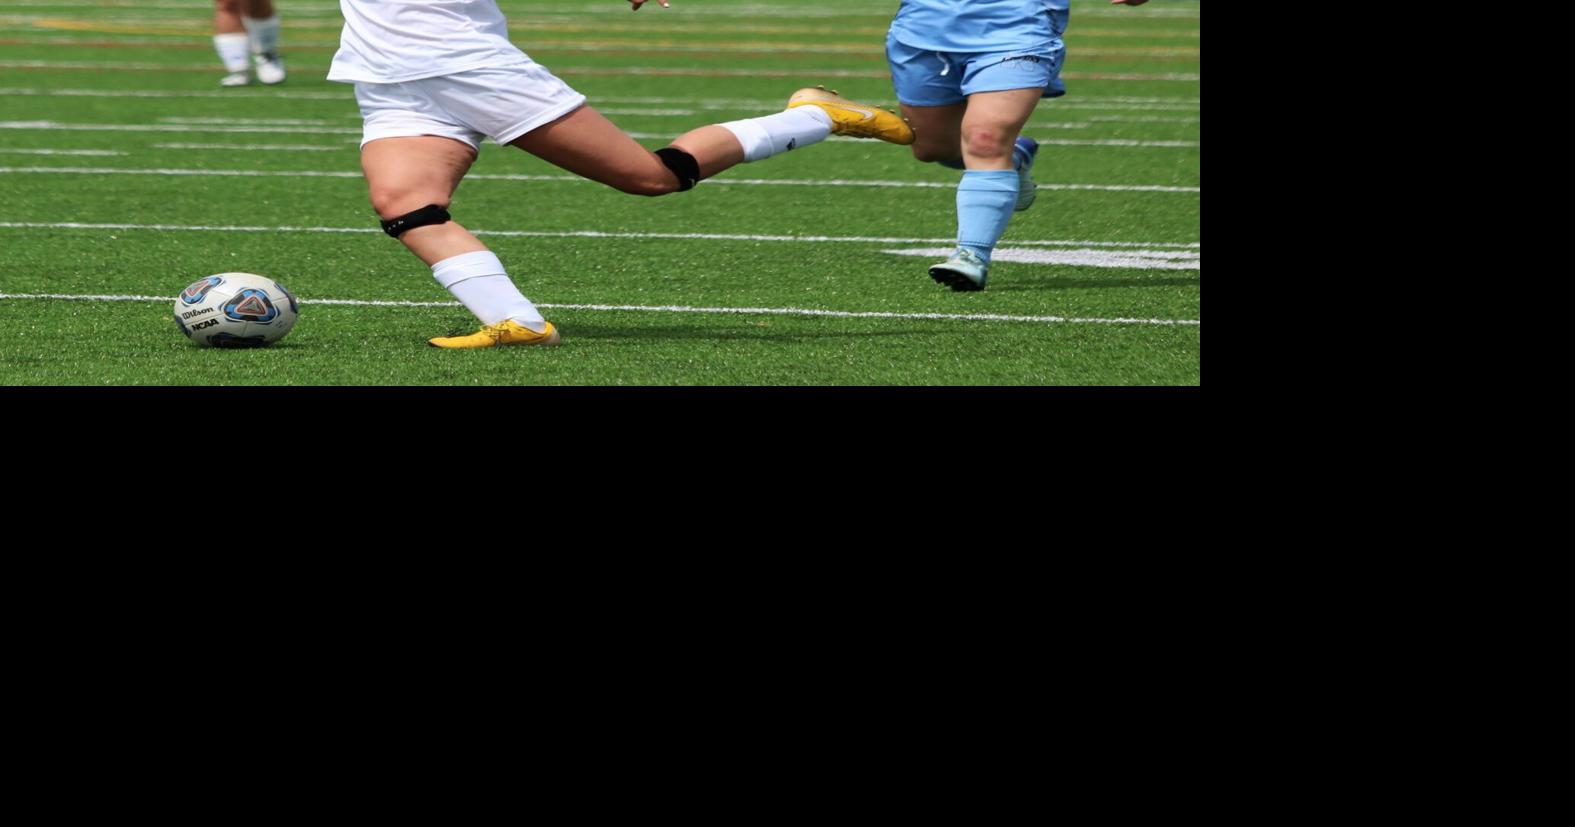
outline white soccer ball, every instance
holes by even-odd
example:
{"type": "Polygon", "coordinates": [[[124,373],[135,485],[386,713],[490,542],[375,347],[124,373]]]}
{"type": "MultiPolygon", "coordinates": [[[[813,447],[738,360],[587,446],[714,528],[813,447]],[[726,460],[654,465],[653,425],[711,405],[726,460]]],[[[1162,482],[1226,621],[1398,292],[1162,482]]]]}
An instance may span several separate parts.
{"type": "Polygon", "coordinates": [[[282,339],[293,327],[298,317],[298,301],[285,287],[270,278],[248,273],[221,273],[198,280],[185,289],[174,302],[175,319],[186,336],[202,346],[233,348],[264,347],[282,339]]]}

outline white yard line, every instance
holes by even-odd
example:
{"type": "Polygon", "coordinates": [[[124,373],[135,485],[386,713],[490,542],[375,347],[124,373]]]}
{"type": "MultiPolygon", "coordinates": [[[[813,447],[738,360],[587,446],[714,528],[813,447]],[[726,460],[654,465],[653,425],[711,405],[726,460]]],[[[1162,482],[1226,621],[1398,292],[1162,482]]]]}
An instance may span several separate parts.
{"type": "MultiPolygon", "coordinates": [[[[86,124],[51,121],[0,121],[0,129],[28,131],[126,132],[161,132],[247,134],[363,134],[361,129],[349,127],[307,126],[292,126],[289,121],[279,121],[276,125],[260,118],[248,122],[257,125],[242,125],[249,121],[216,119],[194,119],[188,122],[151,124],[86,124]]],[[[1144,141],[1132,139],[1091,139],[1087,140],[1045,139],[1039,142],[1046,145],[1115,148],[1200,148],[1199,141],[1144,141]]],[[[636,140],[669,140],[675,137],[671,132],[628,132],[636,140]]],[[[865,139],[834,137],[829,140],[834,143],[871,143],[865,139]]],[[[1085,128],[1089,124],[1074,124],[1051,128],[1085,128]]],[[[293,123],[312,123],[307,120],[293,123]]]]}
{"type": "MultiPolygon", "coordinates": [[[[1131,139],[1097,139],[1081,140],[1059,139],[1042,139],[1038,142],[1043,145],[1107,148],[1200,148],[1200,141],[1143,141],[1131,139]]],[[[627,132],[629,136],[639,140],[669,140],[675,137],[671,133],[627,132]]],[[[833,136],[827,140],[832,143],[855,143],[870,144],[870,140],[848,137],[833,136]]],[[[1089,126],[1086,124],[1080,124],[1071,128],[1079,128],[1089,126]]]]}
{"type": "MultiPolygon", "coordinates": [[[[991,260],[1016,263],[1061,266],[1084,266],[1114,269],[1167,270],[1186,270],[1197,271],[1201,269],[1200,253],[1195,251],[1159,250],[1029,249],[1015,249],[1003,247],[995,250],[991,260]]],[[[886,249],[881,252],[892,255],[928,258],[937,261],[945,260],[954,252],[955,246],[919,249],[886,249]]]]}
{"type": "Polygon", "coordinates": [[[319,119],[284,119],[250,118],[194,117],[179,117],[171,116],[156,118],[160,123],[175,124],[234,126],[332,126],[342,122],[319,119]]]}
{"type": "MultiPolygon", "coordinates": [[[[654,117],[691,117],[697,114],[695,109],[677,109],[639,108],[631,107],[613,108],[597,106],[595,101],[590,101],[591,105],[604,115],[643,116],[654,117]]],[[[360,115],[351,115],[356,118],[360,115]]]]}
{"type": "Polygon", "coordinates": [[[1200,148],[1200,141],[1158,140],[1109,139],[1080,141],[1070,140],[1048,139],[1041,139],[1037,142],[1041,145],[1060,146],[1154,148],[1200,148]]]}
{"type": "MultiPolygon", "coordinates": [[[[261,90],[190,91],[13,88],[0,88],[0,96],[40,97],[167,98],[240,99],[288,102],[303,100],[341,101],[353,105],[353,91],[347,86],[343,92],[317,92],[307,91],[269,92],[261,90]]],[[[694,110],[647,110],[629,109],[621,112],[603,107],[607,105],[668,105],[689,106],[697,110],[748,111],[773,111],[782,105],[781,99],[752,99],[595,96],[590,102],[602,112],[614,114],[648,114],[690,112],[694,110]]],[[[1201,104],[1197,98],[1159,98],[1125,97],[1094,98],[1075,96],[1044,103],[1044,112],[1059,109],[1087,109],[1105,111],[1153,111],[1196,112],[1201,104]]],[[[874,101],[882,105],[892,105],[890,101],[874,101]]]]}
{"type": "MultiPolygon", "coordinates": [[[[17,8],[34,8],[45,9],[60,8],[123,9],[200,10],[211,10],[213,5],[199,0],[188,0],[184,2],[173,2],[169,0],[95,0],[48,0],[44,2],[5,0],[0,3],[0,9],[17,8]]],[[[291,11],[338,13],[338,5],[331,3],[311,3],[298,1],[290,4],[291,11]]]]}
{"type": "MultiPolygon", "coordinates": [[[[711,77],[772,78],[850,78],[887,79],[891,76],[886,70],[856,70],[821,68],[787,69],[696,69],[669,67],[559,67],[550,67],[555,74],[571,76],[711,77]]],[[[0,60],[0,69],[36,69],[167,72],[171,71],[216,72],[211,63],[162,63],[115,61],[0,60]]],[[[1065,72],[1062,77],[1071,80],[1137,81],[1142,82],[1201,82],[1201,73],[1133,73],[1065,72]]],[[[293,64],[297,72],[326,72],[328,66],[293,64]]]]}
{"type": "MultiPolygon", "coordinates": [[[[1095,115],[1088,117],[1088,121],[1095,123],[1152,124],[1154,123],[1173,124],[1200,124],[1201,117],[1190,117],[1150,116],[1095,115]]],[[[1035,124],[1036,127],[1044,125],[1035,124]]]]}
{"type": "MultiPolygon", "coordinates": [[[[343,94],[323,92],[314,93],[291,89],[271,92],[263,89],[242,89],[215,91],[104,89],[23,87],[0,87],[0,95],[116,97],[160,97],[167,98],[202,97],[224,98],[253,97],[289,101],[307,96],[311,99],[354,100],[351,85],[345,84],[343,94]]],[[[656,97],[598,96],[595,100],[603,103],[675,105],[689,105],[702,104],[748,108],[780,106],[782,100],[778,98],[717,98],[708,96],[686,97],[656,97]]],[[[1058,99],[1049,105],[1060,106],[1070,102],[1117,105],[1163,105],[1199,107],[1202,100],[1197,97],[1075,96],[1058,99]]]]}
{"type": "Polygon", "coordinates": [[[86,156],[101,157],[124,156],[130,154],[122,151],[104,150],[73,150],[51,149],[0,149],[0,154],[16,154],[46,156],[86,156]]]}
{"type": "Polygon", "coordinates": [[[353,90],[347,85],[343,92],[317,92],[293,90],[275,93],[241,90],[209,91],[121,90],[15,88],[0,88],[0,96],[41,97],[137,98],[176,98],[274,100],[285,102],[296,100],[330,100],[354,104],[353,90]]]}
{"type": "Polygon", "coordinates": [[[1146,8],[1138,11],[1096,6],[1081,6],[1073,11],[1074,18],[1087,17],[1104,17],[1132,19],[1138,15],[1156,18],[1201,20],[1201,8],[1146,8]]]}
{"type": "Polygon", "coordinates": [[[124,132],[220,133],[225,134],[297,134],[314,135],[331,134],[362,135],[363,129],[350,127],[246,126],[207,125],[195,124],[82,124],[40,120],[36,121],[0,121],[0,129],[30,131],[124,132]]]}
{"type": "MultiPolygon", "coordinates": [[[[343,92],[287,90],[271,91],[254,88],[235,90],[194,91],[184,90],[88,90],[77,88],[0,87],[0,95],[40,96],[44,98],[163,98],[264,98],[291,101],[298,98],[355,101],[349,83],[343,92]]],[[[694,98],[626,98],[622,96],[598,96],[594,100],[611,104],[649,104],[687,106],[704,104],[752,109],[781,106],[781,98],[711,98],[705,95],[694,98]]],[[[1202,105],[1202,98],[1134,98],[1124,95],[1090,98],[1078,95],[1073,98],[1058,98],[1048,106],[1064,106],[1070,102],[1124,106],[1131,104],[1146,104],[1150,106],[1191,106],[1193,110],[1202,105]]]]}
{"type": "Polygon", "coordinates": [[[1197,104],[1179,103],[1102,103],[1080,98],[1078,99],[1057,99],[1041,103],[1040,115],[1062,109],[1081,109],[1105,111],[1199,112],[1201,107],[1197,104]]]}
{"type": "MultiPolygon", "coordinates": [[[[179,3],[172,0],[123,0],[116,2],[105,0],[50,0],[44,2],[5,0],[0,3],[0,9],[13,8],[62,8],[194,10],[212,10],[212,4],[194,0],[179,3]]],[[[780,9],[763,5],[727,6],[702,12],[705,17],[760,17],[764,16],[795,17],[813,16],[826,17],[865,16],[881,16],[886,10],[882,8],[807,9],[791,14],[781,14],[780,9]]],[[[569,16],[609,12],[608,8],[571,6],[539,6],[532,2],[530,9],[533,14],[569,16]]],[[[331,3],[312,3],[305,0],[292,0],[289,9],[297,11],[320,12],[326,14],[338,12],[338,5],[331,3]]],[[[609,11],[626,15],[630,13],[629,8],[620,4],[614,4],[609,11]]],[[[681,9],[669,10],[667,14],[682,13],[681,9]]]]}
{"type": "MultiPolygon", "coordinates": [[[[101,167],[0,167],[0,174],[126,175],[164,177],[227,177],[360,179],[364,174],[358,171],[264,170],[163,169],[144,169],[101,167]]],[[[701,182],[710,185],[833,187],[864,187],[906,189],[955,189],[955,182],[923,182],[882,180],[800,179],[747,179],[722,177],[701,182]]],[[[1200,187],[1184,187],[1152,185],[1059,184],[1039,183],[1038,189],[1050,191],[1096,191],[1200,194],[1200,187]]],[[[595,183],[575,175],[473,174],[466,175],[466,180],[595,183]]]]}
{"type": "MultiPolygon", "coordinates": [[[[893,237],[826,236],[643,232],[485,230],[470,228],[473,234],[500,237],[545,238],[576,238],[622,240],[698,240],[803,243],[911,244],[950,244],[954,239],[893,237]]],[[[240,233],[288,233],[381,234],[381,230],[375,227],[320,227],[101,223],[57,222],[0,222],[0,229],[124,230],[240,233]]],[[[1151,250],[1200,250],[1201,243],[1141,242],[1111,242],[1076,240],[1013,240],[1007,246],[1026,247],[1137,248],[1151,250]]]]}
{"type": "Polygon", "coordinates": [[[335,152],[348,153],[354,150],[348,143],[336,146],[277,144],[214,144],[192,143],[157,143],[150,146],[161,149],[198,150],[244,151],[322,152],[335,152]]]}
{"type": "MultiPolygon", "coordinates": [[[[774,308],[667,306],[539,303],[538,307],[545,309],[602,312],[635,312],[724,315],[759,315],[867,319],[1006,322],[1053,324],[1086,324],[1164,326],[1201,326],[1200,320],[1183,320],[1120,318],[1087,318],[1033,315],[913,313],[829,310],[787,307],[774,308]]],[[[38,300],[173,303],[173,298],[166,296],[50,294],[0,294],[0,300],[38,300]]],[[[420,308],[427,307],[461,307],[458,302],[417,302],[331,299],[304,299],[302,305],[323,305],[420,308]]]]}

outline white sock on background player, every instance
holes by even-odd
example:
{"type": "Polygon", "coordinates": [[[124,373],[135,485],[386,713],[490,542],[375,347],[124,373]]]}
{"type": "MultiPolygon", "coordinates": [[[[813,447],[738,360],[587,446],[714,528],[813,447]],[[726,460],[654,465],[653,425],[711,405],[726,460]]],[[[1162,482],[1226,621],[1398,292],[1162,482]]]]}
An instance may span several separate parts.
{"type": "Polygon", "coordinates": [[[214,34],[214,43],[215,49],[226,71],[232,73],[245,72],[250,68],[250,37],[244,33],[214,34]]]}

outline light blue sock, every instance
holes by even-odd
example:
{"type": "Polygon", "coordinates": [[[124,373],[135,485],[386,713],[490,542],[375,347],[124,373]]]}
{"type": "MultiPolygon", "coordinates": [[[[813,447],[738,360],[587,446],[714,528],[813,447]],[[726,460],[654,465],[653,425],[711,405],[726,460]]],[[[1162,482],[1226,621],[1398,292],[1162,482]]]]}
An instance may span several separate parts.
{"type": "Polygon", "coordinates": [[[1005,231],[1013,214],[1019,190],[1019,176],[1016,171],[1006,170],[994,171],[972,170],[965,173],[959,186],[957,200],[959,233],[958,238],[959,247],[970,250],[988,262],[996,244],[1005,231]]]}

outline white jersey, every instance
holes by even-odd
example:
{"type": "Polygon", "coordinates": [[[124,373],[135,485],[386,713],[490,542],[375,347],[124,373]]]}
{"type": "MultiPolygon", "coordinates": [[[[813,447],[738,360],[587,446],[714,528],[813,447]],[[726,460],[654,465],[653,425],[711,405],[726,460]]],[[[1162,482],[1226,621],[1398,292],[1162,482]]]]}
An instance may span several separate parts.
{"type": "Polygon", "coordinates": [[[427,0],[418,3],[401,0],[339,0],[346,24],[327,79],[331,81],[373,83],[396,83],[442,76],[483,68],[504,68],[530,63],[529,58],[509,41],[506,20],[494,0],[427,0]]]}

